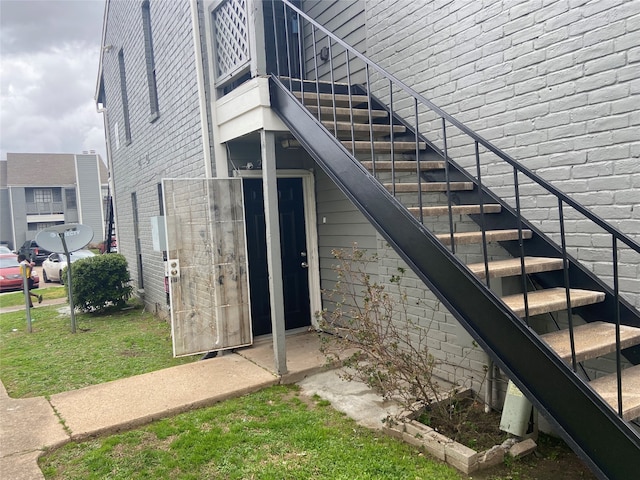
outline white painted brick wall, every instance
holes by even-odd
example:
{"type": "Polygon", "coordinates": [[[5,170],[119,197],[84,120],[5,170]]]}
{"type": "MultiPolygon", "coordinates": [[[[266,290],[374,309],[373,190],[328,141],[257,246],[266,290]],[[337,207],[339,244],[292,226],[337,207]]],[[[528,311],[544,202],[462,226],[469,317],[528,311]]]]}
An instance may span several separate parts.
{"type": "MultiPolygon", "coordinates": [[[[492,0],[413,1],[409,0],[366,2],[368,55],[410,86],[547,180],[634,239],[640,242],[640,3],[636,0],[524,0],[520,1],[492,0]]],[[[636,307],[640,308],[638,281],[640,256],[622,250],[620,264],[622,292],[636,307]]],[[[547,232],[557,233],[557,205],[542,198],[527,198],[525,215],[547,232]]],[[[610,261],[609,244],[594,237],[587,253],[583,245],[570,243],[571,251],[591,269],[610,261]]],[[[505,198],[513,197],[513,187],[502,186],[507,178],[503,171],[496,173],[492,158],[486,156],[483,160],[483,179],[505,198]]],[[[450,154],[467,167],[469,144],[452,132],[449,140],[450,154]]],[[[575,217],[566,224],[567,232],[600,233],[581,218],[575,217]]],[[[421,128],[423,132],[441,146],[437,122],[432,120],[421,128]]],[[[399,113],[407,118],[414,114],[408,109],[399,113]]],[[[379,97],[386,98],[389,94],[380,88],[379,97]]],[[[529,193],[538,197],[543,193],[538,190],[529,193]]]]}
{"type": "Polygon", "coordinates": [[[103,65],[106,105],[110,123],[109,140],[112,152],[120,252],[126,256],[136,286],[137,275],[131,199],[132,191],[137,195],[145,293],[145,301],[150,310],[164,316],[168,315],[164,290],[164,271],[162,253],[153,251],[150,218],[161,214],[157,186],[164,177],[176,178],[201,177],[205,175],[196,80],[194,49],[189,1],[157,1],[151,0],[150,4],[160,117],[151,123],[141,10],[141,2],[110,2],[105,44],[114,46],[104,57],[103,65]],[[120,47],[124,52],[132,141],[130,145],[125,145],[118,59],[120,47]],[[116,149],[115,130],[115,123],[119,123],[120,147],[116,149]]]}

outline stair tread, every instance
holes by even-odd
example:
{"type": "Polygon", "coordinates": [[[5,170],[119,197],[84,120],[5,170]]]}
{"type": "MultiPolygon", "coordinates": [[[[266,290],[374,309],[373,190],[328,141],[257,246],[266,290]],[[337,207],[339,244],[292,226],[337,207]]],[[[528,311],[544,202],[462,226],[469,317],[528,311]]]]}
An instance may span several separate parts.
{"type": "MultiPolygon", "coordinates": [[[[508,229],[506,230],[494,230],[486,231],[486,237],[488,242],[503,241],[509,241],[518,240],[518,229],[508,229]]],[[[457,245],[478,243],[482,242],[482,232],[478,231],[474,232],[470,232],[454,233],[454,241],[457,245]]],[[[445,245],[450,245],[450,234],[439,234],[435,236],[445,245]]],[[[532,230],[522,230],[523,239],[528,239],[532,237],[532,230]]]]}
{"type": "MultiPolygon", "coordinates": [[[[407,193],[418,192],[419,187],[422,192],[447,192],[447,182],[423,182],[419,184],[417,183],[401,182],[403,183],[395,183],[395,193],[407,193]]],[[[452,191],[466,191],[473,190],[474,186],[473,182],[449,182],[449,189],[452,191]]],[[[390,192],[393,188],[393,184],[389,183],[385,183],[384,185],[390,192]]]]}
{"type": "MultiPolygon", "coordinates": [[[[382,141],[374,140],[374,150],[377,154],[382,151],[390,153],[392,144],[395,151],[415,151],[416,147],[416,143],[411,141],[396,141],[392,142],[388,141],[382,141]]],[[[354,146],[354,142],[348,140],[341,143],[348,149],[356,148],[354,149],[357,151],[371,152],[371,141],[360,141],[356,140],[354,146]]],[[[426,143],[422,142],[418,142],[418,150],[424,150],[426,147],[426,143]]]]}
{"type": "MultiPolygon", "coordinates": [[[[615,332],[616,328],[615,324],[598,321],[574,327],[574,342],[576,353],[576,360],[580,362],[608,354],[615,351],[616,345],[615,332]]],[[[540,337],[561,357],[566,360],[571,359],[571,355],[569,331],[565,329],[544,334],[540,337]]],[[[640,328],[620,325],[620,344],[623,349],[640,343],[640,328]]]]}
{"type": "MultiPolygon", "coordinates": [[[[393,162],[389,161],[375,161],[375,167],[376,171],[392,171],[392,164],[395,171],[417,171],[417,165],[415,161],[397,161],[393,162]]],[[[444,169],[445,165],[444,161],[420,161],[420,171],[429,170],[437,170],[444,169]]],[[[373,162],[369,161],[362,161],[362,165],[369,170],[373,170],[373,162]]]]}
{"type": "MultiPolygon", "coordinates": [[[[498,278],[521,275],[521,258],[512,258],[503,260],[493,261],[488,263],[489,271],[490,278],[498,278]]],[[[563,269],[563,260],[558,258],[536,257],[525,257],[525,272],[530,274],[563,269]]],[[[485,264],[482,262],[466,265],[475,275],[481,278],[485,278],[485,264]]]]}
{"type": "MultiPolygon", "coordinates": [[[[623,418],[626,420],[631,420],[640,416],[640,365],[636,365],[622,371],[622,400],[623,418]]],[[[589,384],[617,413],[618,407],[617,382],[616,373],[594,379],[589,384]]]]}
{"type": "MultiPolygon", "coordinates": [[[[448,206],[423,206],[422,209],[420,207],[409,207],[408,210],[414,215],[419,216],[422,210],[422,216],[439,216],[448,215],[449,211],[448,206]]],[[[451,210],[452,214],[480,214],[480,205],[452,205],[451,210]]],[[[485,204],[483,208],[484,213],[499,213],[501,210],[501,205],[497,204],[485,204]]]]}
{"type": "MultiPolygon", "coordinates": [[[[567,305],[566,298],[566,291],[564,286],[536,291],[528,292],[527,296],[529,315],[537,315],[565,309],[567,305]]],[[[605,296],[603,292],[578,289],[570,289],[571,307],[577,307],[600,302],[604,300],[605,296]]],[[[502,301],[513,310],[515,314],[521,317],[525,316],[524,300],[524,296],[521,292],[520,294],[510,295],[502,297],[502,301]]]]}
{"type": "MultiPolygon", "coordinates": [[[[389,125],[379,124],[355,123],[339,121],[335,122],[328,120],[322,122],[325,127],[329,130],[337,129],[340,132],[350,132],[353,125],[354,132],[369,134],[372,129],[375,134],[390,135],[390,129],[389,125]]],[[[406,127],[402,125],[394,125],[393,129],[395,133],[402,133],[406,131],[406,127]]]]}
{"type": "MultiPolygon", "coordinates": [[[[334,111],[335,111],[336,116],[340,117],[351,116],[361,118],[368,118],[370,113],[372,118],[384,118],[388,116],[387,112],[383,110],[372,110],[355,108],[351,109],[346,107],[336,107],[335,109],[332,106],[321,106],[321,114],[326,115],[333,115],[334,111]]],[[[317,105],[308,105],[307,109],[316,114],[318,110],[317,105]]]]}
{"type": "MultiPolygon", "coordinates": [[[[348,94],[342,94],[320,93],[320,103],[326,105],[333,105],[335,100],[336,105],[349,105],[350,98],[348,94]]],[[[351,105],[357,105],[368,102],[368,98],[367,95],[361,95],[351,94],[351,105]]],[[[304,96],[305,102],[315,102],[317,105],[318,94],[315,92],[304,91],[304,96]]],[[[297,91],[293,93],[298,99],[302,99],[302,92],[297,91]]]]}

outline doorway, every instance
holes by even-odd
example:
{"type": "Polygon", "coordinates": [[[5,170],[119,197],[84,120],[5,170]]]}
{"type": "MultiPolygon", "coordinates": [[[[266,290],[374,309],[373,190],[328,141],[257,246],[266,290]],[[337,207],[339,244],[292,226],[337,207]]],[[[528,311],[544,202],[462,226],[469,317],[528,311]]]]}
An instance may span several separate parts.
{"type": "MultiPolygon", "coordinates": [[[[311,325],[311,312],[309,291],[308,258],[304,203],[303,180],[299,178],[277,178],[281,245],[285,322],[285,328],[289,330],[311,325]]],[[[258,178],[243,178],[246,223],[247,245],[251,306],[252,328],[254,336],[269,334],[273,331],[271,322],[264,205],[262,180],[258,178]]]]}

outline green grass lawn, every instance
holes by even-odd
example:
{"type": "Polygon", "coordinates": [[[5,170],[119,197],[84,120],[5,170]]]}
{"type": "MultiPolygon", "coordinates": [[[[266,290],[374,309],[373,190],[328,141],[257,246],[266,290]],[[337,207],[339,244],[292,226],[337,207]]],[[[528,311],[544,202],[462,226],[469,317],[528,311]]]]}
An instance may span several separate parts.
{"type": "MultiPolygon", "coordinates": [[[[25,305],[25,299],[24,294],[22,291],[6,293],[0,295],[0,308],[6,308],[16,306],[21,306],[25,305]]],[[[66,292],[64,286],[60,286],[58,287],[49,287],[45,289],[35,289],[31,292],[42,296],[44,300],[62,298],[66,298],[66,292]]],[[[38,304],[34,301],[36,305],[38,304]]]]}
{"type": "Polygon", "coordinates": [[[277,386],[240,398],[157,422],[136,430],[82,443],[71,443],[39,460],[46,479],[214,479],[408,479],[457,480],[465,478],[454,469],[429,457],[423,456],[418,450],[384,435],[366,429],[329,407],[328,402],[301,396],[295,386],[277,386]]]}
{"type": "Polygon", "coordinates": [[[60,313],[66,304],[31,309],[32,333],[27,333],[25,310],[0,314],[0,378],[11,397],[18,398],[48,395],[127,377],[194,361],[200,357],[173,358],[169,324],[138,308],[102,315],[76,314],[77,334],[70,333],[70,316],[68,312],[60,313]]]}
{"type": "MultiPolygon", "coordinates": [[[[360,427],[318,398],[311,400],[299,394],[297,388],[281,386],[160,421],[130,432],[67,445],[40,459],[47,479],[134,479],[138,478],[187,479],[221,478],[228,479],[417,479],[444,480],[469,478],[416,449],[389,437],[360,427]]],[[[71,334],[68,308],[65,303],[32,309],[33,333],[27,333],[25,309],[0,314],[0,378],[12,397],[44,396],[199,360],[198,356],[173,359],[169,324],[136,307],[101,315],[77,314],[77,334],[71,334]]],[[[478,480],[561,478],[568,480],[591,478],[573,455],[569,457],[563,449],[562,454],[548,455],[550,461],[545,464],[533,457],[471,476],[478,480]]],[[[64,288],[52,288],[41,291],[49,298],[64,297],[64,288]]],[[[0,296],[3,308],[14,297],[20,300],[22,293],[0,296]]]]}

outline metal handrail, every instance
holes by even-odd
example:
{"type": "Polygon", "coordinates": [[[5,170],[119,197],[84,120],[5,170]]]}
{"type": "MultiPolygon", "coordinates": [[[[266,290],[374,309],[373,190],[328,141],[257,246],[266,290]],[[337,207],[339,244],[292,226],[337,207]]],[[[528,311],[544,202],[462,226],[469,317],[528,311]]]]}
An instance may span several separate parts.
{"type": "Polygon", "coordinates": [[[393,75],[365,56],[307,15],[288,0],[280,0],[286,5],[337,43],[364,62],[368,67],[372,68],[391,82],[399,87],[409,95],[418,100],[424,105],[490,151],[549,192],[576,210],[632,249],[640,254],[640,244],[629,237],[597,215],[559,190],[535,173],[523,166],[514,159],[474,131],[437,106],[393,75]]]}

